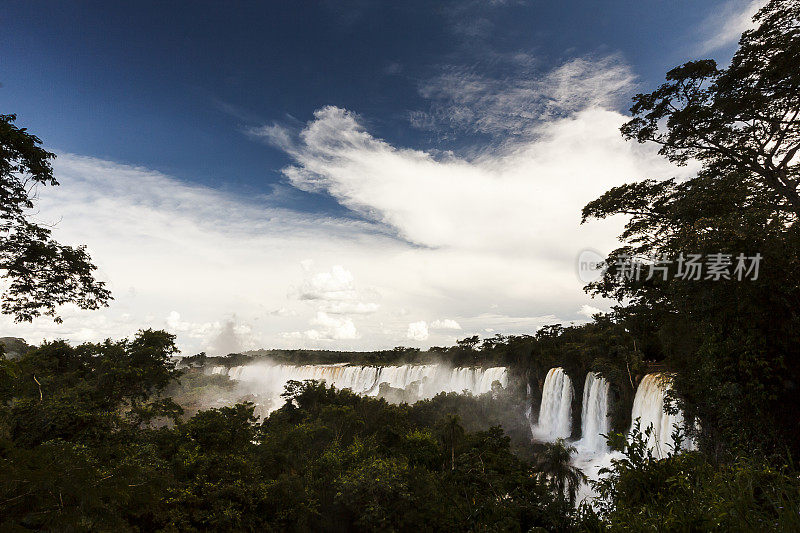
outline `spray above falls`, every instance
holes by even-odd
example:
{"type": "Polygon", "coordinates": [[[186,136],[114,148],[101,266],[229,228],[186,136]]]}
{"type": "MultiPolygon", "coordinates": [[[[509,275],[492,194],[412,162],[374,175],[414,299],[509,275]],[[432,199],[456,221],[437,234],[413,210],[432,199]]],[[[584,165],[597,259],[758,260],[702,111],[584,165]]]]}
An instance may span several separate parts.
{"type": "Polygon", "coordinates": [[[266,414],[280,407],[283,402],[280,395],[288,381],[319,380],[340,389],[348,389],[357,394],[365,396],[377,396],[388,388],[405,391],[407,399],[414,400],[430,398],[441,392],[469,392],[476,395],[490,392],[495,381],[505,388],[509,379],[506,367],[478,368],[464,367],[454,368],[439,364],[382,366],[366,366],[342,364],[290,365],[260,362],[229,368],[221,366],[211,368],[208,373],[228,375],[243,390],[258,397],[262,413],[266,414]]]}
{"type": "Polygon", "coordinates": [[[560,366],[549,370],[544,383],[541,405],[537,424],[531,428],[533,436],[540,440],[554,440],[558,438],[568,438],[571,433],[572,418],[571,413],[571,406],[574,393],[570,378],[560,366]]]}

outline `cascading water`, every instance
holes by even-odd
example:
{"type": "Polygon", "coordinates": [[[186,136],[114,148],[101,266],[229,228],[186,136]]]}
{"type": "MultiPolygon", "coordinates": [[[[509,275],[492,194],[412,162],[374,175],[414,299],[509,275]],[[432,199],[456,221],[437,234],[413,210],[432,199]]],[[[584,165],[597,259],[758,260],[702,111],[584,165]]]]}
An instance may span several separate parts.
{"type": "MultiPolygon", "coordinates": [[[[600,479],[600,470],[609,466],[613,460],[623,457],[619,451],[608,451],[601,437],[596,436],[603,432],[599,423],[604,422],[606,432],[609,428],[609,419],[600,415],[601,410],[608,411],[608,383],[589,372],[584,389],[583,417],[582,424],[583,433],[581,441],[577,443],[578,453],[572,463],[578,467],[592,480],[600,479]],[[592,437],[598,438],[592,445],[592,437]]],[[[672,436],[675,426],[683,426],[685,420],[680,412],[674,415],[663,412],[665,396],[671,385],[669,378],[661,374],[648,374],[642,380],[637,389],[631,413],[633,421],[639,419],[642,433],[652,424],[654,433],[648,438],[647,444],[656,457],[663,457],[671,450],[674,443],[672,436]]],[[[579,491],[578,501],[586,500],[591,501],[596,495],[590,485],[584,484],[579,491]]],[[[695,445],[689,440],[683,443],[683,449],[693,449],[695,445]]]]}
{"type": "Polygon", "coordinates": [[[570,436],[572,419],[571,414],[571,405],[574,394],[571,381],[562,368],[551,368],[546,377],[543,390],[538,422],[532,429],[533,436],[540,440],[554,440],[558,438],[566,438],[570,436]]]}
{"type": "Polygon", "coordinates": [[[413,400],[430,398],[441,392],[469,392],[476,395],[491,392],[493,381],[498,381],[503,387],[507,386],[508,373],[506,367],[478,368],[453,368],[442,365],[404,365],[377,367],[341,364],[325,365],[288,365],[264,362],[235,367],[211,367],[205,371],[210,374],[226,374],[244,390],[260,398],[262,415],[280,407],[282,403],[280,395],[288,381],[319,380],[340,389],[349,389],[358,395],[377,396],[381,391],[381,385],[385,384],[394,389],[408,390],[413,400]]]}
{"type": "MultiPolygon", "coordinates": [[[[664,403],[666,392],[671,386],[669,377],[657,373],[645,375],[637,389],[632,410],[632,418],[633,424],[639,418],[642,434],[652,424],[654,433],[647,439],[648,447],[653,448],[654,454],[658,457],[664,457],[674,446],[672,434],[676,427],[683,427],[684,421],[681,413],[669,414],[664,412],[664,403]]],[[[687,447],[691,447],[691,443],[686,442],[687,447]]]]}
{"type": "Polygon", "coordinates": [[[583,394],[582,417],[582,435],[578,446],[590,452],[607,452],[606,438],[602,436],[609,433],[608,407],[610,386],[608,381],[592,372],[588,372],[586,379],[583,394]]]}
{"type": "Polygon", "coordinates": [[[529,426],[532,428],[533,427],[532,412],[532,390],[529,381],[526,385],[526,403],[525,416],[529,426]]]}

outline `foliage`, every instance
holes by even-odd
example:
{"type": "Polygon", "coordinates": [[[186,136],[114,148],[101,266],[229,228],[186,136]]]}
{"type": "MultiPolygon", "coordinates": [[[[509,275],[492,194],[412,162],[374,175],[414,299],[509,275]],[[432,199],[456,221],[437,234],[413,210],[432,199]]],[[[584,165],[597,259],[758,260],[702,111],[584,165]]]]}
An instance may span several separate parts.
{"type": "Polygon", "coordinates": [[[54,529],[121,529],[152,502],[166,482],[163,465],[143,427],[146,423],[177,418],[180,407],[159,394],[177,374],[169,357],[175,353],[174,336],[146,329],[132,339],[71,347],[63,342],[46,343],[14,360],[0,360],[0,449],[0,528],[9,529],[13,526],[54,529]]]}
{"type": "Polygon", "coordinates": [[[567,445],[564,439],[560,438],[553,442],[546,443],[543,451],[537,457],[537,467],[542,476],[547,480],[553,493],[567,500],[570,506],[574,506],[578,490],[582,484],[587,482],[587,478],[580,469],[572,465],[572,455],[578,451],[574,446],[567,445]]]}
{"type": "Polygon", "coordinates": [[[594,486],[602,498],[596,509],[582,508],[582,527],[592,530],[669,531],[800,530],[800,484],[791,457],[800,451],[800,354],[798,350],[800,285],[796,274],[800,265],[800,157],[800,76],[800,4],[787,0],[772,0],[754,17],[758,27],[744,33],[729,67],[720,69],[713,60],[693,61],[667,72],[666,83],[651,93],[635,96],[631,120],[621,128],[626,138],[659,144],[662,156],[681,165],[695,159],[703,165],[696,177],[686,180],[646,180],[614,188],[584,207],[583,220],[622,214],[630,217],[620,238],[624,245],[608,256],[604,277],[586,287],[590,293],[618,299],[613,318],[631,332],[653,340],[656,358],[666,360],[674,374],[670,410],[681,409],[689,422],[686,429],[700,443],[700,451],[670,454],[656,460],[643,435],[637,421],[628,435],[617,434],[609,443],[624,451],[594,486]],[[678,275],[679,259],[689,254],[760,255],[760,272],[751,279],[683,279],[678,275]],[[667,260],[670,269],[666,276],[623,276],[620,267],[631,258],[645,269],[655,260],[667,260]]]}
{"type": "MultiPolygon", "coordinates": [[[[381,399],[365,398],[312,381],[288,383],[284,396],[286,404],[261,422],[254,415],[254,406],[247,403],[200,411],[186,419],[163,391],[175,390],[174,345],[172,335],[147,329],[130,340],[70,346],[63,342],[46,343],[15,360],[0,360],[0,400],[0,530],[23,528],[173,531],[215,530],[318,531],[429,530],[461,531],[471,529],[528,530],[533,527],[557,528],[567,525],[571,512],[538,481],[532,464],[512,454],[509,438],[497,426],[484,431],[466,431],[453,409],[456,395],[444,395],[416,406],[392,405],[381,399]]],[[[469,397],[461,413],[475,415],[492,400],[469,397]]]]}
{"type": "Polygon", "coordinates": [[[111,297],[103,282],[94,279],[93,274],[95,268],[84,246],[72,247],[60,244],[51,237],[51,229],[33,221],[31,215],[38,186],[58,186],[50,161],[56,156],[40,147],[40,139],[15,125],[16,115],[0,115],[0,271],[9,284],[2,293],[2,313],[13,315],[16,321],[29,321],[38,316],[52,316],[56,322],[62,321],[56,312],[56,306],[70,302],[84,309],[96,309],[107,304],[111,297]]]}
{"type": "MultiPolygon", "coordinates": [[[[176,383],[174,336],[158,331],[141,331],[134,339],[76,346],[56,341],[0,359],[0,529],[153,531],[248,530],[252,531],[559,530],[705,531],[800,530],[800,482],[791,457],[800,451],[800,285],[796,274],[800,268],[800,86],[800,6],[794,1],[772,0],[757,14],[758,27],[745,33],[730,66],[721,69],[712,60],[694,61],[669,71],[664,86],[634,98],[633,119],[621,129],[626,138],[659,144],[661,153],[676,164],[699,160],[703,169],[690,180],[646,180],[613,189],[583,208],[583,220],[627,214],[621,247],[609,256],[605,275],[586,289],[620,302],[613,312],[582,326],[547,325],[534,335],[469,337],[450,347],[421,351],[407,348],[351,354],[331,351],[272,350],[214,358],[201,354],[183,360],[187,379],[176,383]],[[200,411],[204,395],[228,387],[224,378],[201,374],[204,364],[243,365],[260,355],[285,362],[382,364],[446,361],[456,366],[511,366],[519,377],[510,388],[478,397],[445,394],[409,406],[360,396],[312,381],[288,383],[284,406],[260,421],[249,402],[200,411]],[[562,441],[531,447],[519,397],[524,385],[533,405],[548,369],[561,365],[577,387],[589,369],[608,379],[613,394],[611,447],[622,451],[593,486],[601,497],[595,507],[572,508],[583,474],[570,463],[575,449],[562,441]],[[628,434],[630,405],[639,378],[659,364],[675,375],[671,409],[682,409],[701,450],[655,457],[637,421],[628,434]],[[637,279],[617,276],[619,259],[676,258],[689,253],[762,254],[758,279],[684,280],[674,275],[637,279]],[[181,396],[193,412],[189,417],[166,393],[181,396]]],[[[85,250],[56,244],[48,228],[31,222],[36,187],[57,185],[50,163],[54,155],[41,148],[39,139],[14,125],[14,115],[0,115],[0,267],[9,283],[1,310],[24,322],[45,314],[59,321],[55,307],[68,301],[91,310],[110,299],[85,250]]]]}
{"type": "Polygon", "coordinates": [[[649,426],[643,434],[637,421],[627,439],[623,438],[623,456],[613,460],[610,467],[600,471],[603,476],[594,486],[601,498],[594,509],[583,507],[582,523],[588,529],[602,529],[612,531],[796,531],[800,526],[800,482],[787,465],[776,467],[759,459],[741,457],[730,464],[715,465],[699,452],[668,453],[664,459],[657,459],[646,445],[649,426]]]}

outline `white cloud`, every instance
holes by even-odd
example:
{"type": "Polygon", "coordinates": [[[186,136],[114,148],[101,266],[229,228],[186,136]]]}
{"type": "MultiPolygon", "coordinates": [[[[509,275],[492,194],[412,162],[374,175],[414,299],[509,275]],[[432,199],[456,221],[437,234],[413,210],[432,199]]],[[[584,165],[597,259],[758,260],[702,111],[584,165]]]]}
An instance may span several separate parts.
{"type": "Polygon", "coordinates": [[[376,303],[354,302],[328,302],[321,305],[319,309],[331,314],[371,314],[377,312],[381,306],[376,303]]]}
{"type": "Polygon", "coordinates": [[[350,340],[358,338],[358,332],[351,318],[343,317],[331,317],[326,312],[319,311],[315,318],[311,320],[311,324],[319,327],[305,331],[305,336],[311,340],[350,340]]]}
{"type": "Polygon", "coordinates": [[[446,329],[459,330],[462,328],[457,321],[450,319],[444,319],[438,320],[433,321],[430,325],[431,329],[446,329]]]}
{"type": "Polygon", "coordinates": [[[254,137],[266,140],[271,143],[277,146],[288,146],[292,143],[291,134],[288,129],[276,123],[272,124],[246,129],[245,133],[254,137]]]}
{"type": "Polygon", "coordinates": [[[594,315],[602,312],[602,310],[596,307],[591,306],[587,304],[583,304],[577,312],[577,314],[590,318],[594,315]]]}
{"type": "Polygon", "coordinates": [[[273,316],[286,317],[292,316],[296,316],[297,312],[293,310],[289,309],[285,307],[281,307],[281,308],[270,311],[269,314],[273,316]]]}
{"type": "MultiPolygon", "coordinates": [[[[514,141],[469,157],[445,156],[394,146],[370,134],[351,111],[333,107],[322,108],[300,132],[267,131],[272,143],[283,147],[295,162],[284,172],[294,187],[324,192],[364,217],[360,220],[302,213],[282,208],[275,198],[257,201],[185,183],[156,171],[62,153],[54,164],[62,187],[41,191],[41,219],[58,223],[55,237],[67,243],[86,243],[116,299],[109,309],[89,312],[66,308],[63,326],[39,319],[32,324],[13,324],[7,316],[0,319],[4,334],[24,337],[33,342],[55,338],[78,341],[127,336],[142,327],[167,328],[177,334],[180,347],[190,354],[213,346],[235,315],[233,330],[244,346],[376,349],[402,345],[410,331],[415,339],[439,345],[489,329],[504,334],[532,333],[542,325],[565,321],[589,301],[575,272],[576,255],[583,249],[613,250],[622,221],[614,219],[580,226],[580,208],[610,187],[645,176],[658,177],[693,171],[669,166],[652,148],[622,141],[618,129],[626,118],[606,106],[601,82],[588,67],[573,63],[574,72],[553,72],[547,78],[553,94],[569,84],[591,86],[597,97],[574,102],[567,90],[562,96],[569,113],[542,121],[519,122],[515,128],[528,128],[514,141]],[[409,317],[448,317],[458,317],[458,331],[445,318],[409,329],[409,317]]],[[[489,100],[489,115],[499,117],[511,110],[489,100]]]]}
{"type": "Polygon", "coordinates": [[[413,112],[410,116],[412,124],[422,129],[451,129],[499,135],[531,134],[533,126],[543,121],[566,116],[577,111],[591,107],[613,107],[620,97],[633,87],[635,76],[627,65],[617,56],[571,59],[548,73],[537,73],[533,59],[524,54],[517,54],[504,60],[511,66],[509,74],[496,77],[488,77],[467,68],[455,66],[444,67],[445,72],[420,84],[420,94],[433,102],[429,110],[413,112]]]}
{"type": "Polygon", "coordinates": [[[329,272],[320,272],[315,274],[305,281],[304,285],[300,288],[298,296],[300,300],[353,300],[357,298],[357,294],[354,284],[354,278],[351,272],[339,265],[335,265],[329,272]]]}
{"type": "MultiPolygon", "coordinates": [[[[189,185],[154,171],[71,154],[60,154],[54,166],[62,186],[40,190],[40,221],[57,222],[55,236],[66,243],[86,243],[99,268],[97,276],[108,282],[115,298],[110,308],[92,312],[65,308],[63,326],[42,319],[30,324],[14,324],[9,317],[0,317],[0,327],[38,343],[43,339],[63,338],[77,342],[130,335],[145,327],[165,328],[177,334],[180,346],[188,353],[208,349],[226,325],[225,318],[237,314],[237,327],[250,326],[259,344],[281,345],[283,331],[302,328],[309,321],[308,310],[298,300],[287,298],[287,291],[296,279],[300,262],[322,256],[327,264],[336,264],[331,258],[346,256],[364,266],[375,250],[386,251],[397,247],[391,239],[379,235],[379,228],[362,222],[296,213],[267,203],[258,203],[203,187],[189,185]]],[[[334,290],[338,271],[332,268],[333,277],[326,286],[324,275],[309,287],[334,290]]],[[[311,269],[313,261],[304,263],[311,269]]]]}
{"type": "Polygon", "coordinates": [[[752,18],[763,6],[767,4],[767,0],[730,0],[722,9],[717,11],[707,19],[702,28],[703,33],[709,36],[700,43],[695,52],[699,55],[703,55],[737,43],[742,33],[754,26],[752,18]]]}
{"type": "MultiPolygon", "coordinates": [[[[676,169],[666,163],[650,149],[621,140],[618,130],[625,118],[619,113],[594,106],[562,119],[552,121],[536,127],[536,140],[521,142],[469,159],[452,156],[439,160],[427,152],[397,148],[369,134],[359,123],[356,116],[341,108],[327,107],[315,112],[315,119],[300,132],[301,143],[289,149],[297,163],[283,170],[293,185],[306,190],[327,192],[350,209],[395,229],[402,238],[419,245],[437,249],[478,253],[485,258],[498,258],[500,253],[518,263],[525,257],[535,256],[542,260],[576,255],[575,243],[582,241],[586,247],[609,244],[608,224],[598,223],[579,227],[581,206],[632,176],[675,174],[676,169]]],[[[530,275],[542,275],[542,269],[537,267],[530,275]]]]}
{"type": "Polygon", "coordinates": [[[172,333],[179,334],[185,337],[190,337],[194,339],[202,339],[206,338],[210,335],[216,333],[221,327],[220,322],[208,322],[198,323],[182,320],[179,312],[172,310],[165,319],[163,326],[166,330],[172,333]]]}
{"type": "MultiPolygon", "coordinates": [[[[238,323],[235,316],[222,322],[217,321],[213,322],[196,323],[182,320],[179,312],[172,310],[166,318],[162,327],[168,331],[177,335],[185,340],[190,339],[201,343],[200,348],[213,355],[220,355],[258,348],[259,344],[259,336],[253,333],[251,326],[238,323]]],[[[126,313],[121,316],[130,319],[130,314],[126,313]]]]}
{"type": "Polygon", "coordinates": [[[314,262],[312,259],[305,259],[301,261],[300,262],[301,266],[304,272],[309,272],[313,266],[314,262]]]}
{"type": "Polygon", "coordinates": [[[429,335],[428,327],[426,321],[419,321],[417,322],[409,323],[407,331],[406,336],[409,339],[417,341],[424,341],[428,339],[429,335]]]}

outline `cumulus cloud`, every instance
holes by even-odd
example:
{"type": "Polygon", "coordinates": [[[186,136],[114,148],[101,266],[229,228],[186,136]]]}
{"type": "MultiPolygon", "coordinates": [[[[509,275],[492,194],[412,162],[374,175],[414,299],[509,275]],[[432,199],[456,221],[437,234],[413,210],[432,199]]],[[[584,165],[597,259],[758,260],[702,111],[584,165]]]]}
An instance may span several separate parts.
{"type": "Polygon", "coordinates": [[[311,320],[311,324],[318,327],[306,331],[305,336],[311,340],[349,340],[358,338],[358,332],[351,318],[345,317],[333,317],[324,312],[319,311],[315,318],[311,320]]]}
{"type": "MultiPolygon", "coordinates": [[[[359,291],[356,287],[354,274],[340,265],[334,265],[329,271],[311,272],[312,262],[304,261],[300,264],[308,275],[302,285],[296,292],[296,296],[299,300],[316,304],[317,314],[310,320],[310,324],[315,327],[304,332],[304,337],[312,341],[351,340],[358,339],[359,336],[351,315],[371,315],[381,309],[379,304],[363,300],[374,294],[370,291],[359,291]]],[[[291,335],[285,338],[298,338],[291,335]]]]}
{"type": "MultiPolygon", "coordinates": [[[[172,310],[166,318],[162,327],[168,331],[177,335],[185,341],[191,339],[200,348],[213,355],[223,355],[257,348],[259,341],[249,325],[237,323],[236,317],[222,321],[204,322],[200,323],[183,320],[179,312],[172,310]]],[[[131,318],[130,313],[125,313],[122,317],[131,318]]]]}
{"type": "Polygon", "coordinates": [[[354,285],[354,278],[351,272],[347,270],[340,265],[334,265],[329,272],[319,272],[310,277],[300,289],[298,298],[302,300],[353,300],[357,298],[357,294],[354,285]]]}
{"type": "Polygon", "coordinates": [[[429,332],[428,327],[426,321],[419,321],[417,322],[409,323],[406,335],[407,338],[416,341],[423,341],[427,340],[429,336],[429,332]]]}
{"type": "Polygon", "coordinates": [[[165,319],[166,327],[170,332],[185,334],[197,338],[203,338],[219,326],[211,322],[199,323],[195,323],[183,320],[179,312],[172,310],[165,319]]]}
{"type": "Polygon", "coordinates": [[[450,319],[434,320],[430,325],[431,329],[444,329],[459,330],[462,328],[457,321],[450,319]]]}

